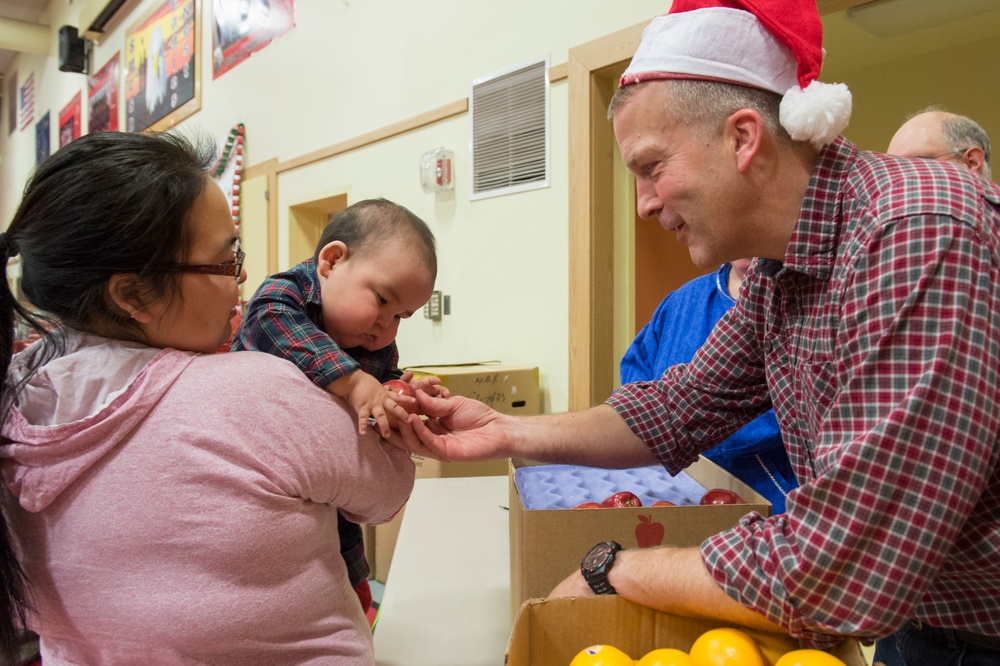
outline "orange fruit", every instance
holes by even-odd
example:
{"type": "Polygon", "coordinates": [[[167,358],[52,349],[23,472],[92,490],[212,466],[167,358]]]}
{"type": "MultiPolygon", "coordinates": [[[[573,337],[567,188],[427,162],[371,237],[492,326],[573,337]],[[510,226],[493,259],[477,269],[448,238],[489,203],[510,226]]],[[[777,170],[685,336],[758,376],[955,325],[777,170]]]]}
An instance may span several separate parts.
{"type": "Polygon", "coordinates": [[[635,662],[636,666],[691,666],[694,664],[688,654],[680,650],[671,648],[662,648],[651,651],[646,654],[639,660],[635,662]]]}
{"type": "Polygon", "coordinates": [[[763,666],[767,664],[759,648],[751,637],[739,630],[730,628],[716,628],[703,633],[693,644],[689,653],[693,666],[763,666]]]}
{"type": "Polygon", "coordinates": [[[802,649],[789,652],[780,657],[774,666],[846,666],[845,662],[825,652],[811,649],[802,649]]]}
{"type": "Polygon", "coordinates": [[[620,650],[610,645],[594,645],[580,651],[569,664],[569,666],[634,666],[635,662],[626,654],[620,650]]]}

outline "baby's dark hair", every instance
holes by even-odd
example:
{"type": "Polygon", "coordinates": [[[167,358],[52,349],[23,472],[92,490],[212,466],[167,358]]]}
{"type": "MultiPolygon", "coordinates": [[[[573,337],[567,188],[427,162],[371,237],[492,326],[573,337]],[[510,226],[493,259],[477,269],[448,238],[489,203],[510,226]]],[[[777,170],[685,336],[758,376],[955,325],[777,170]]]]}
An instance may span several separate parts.
{"type": "Polygon", "coordinates": [[[433,278],[436,278],[437,264],[435,241],[433,233],[425,222],[406,208],[383,198],[359,201],[332,215],[322,233],[314,254],[314,259],[318,260],[321,249],[333,241],[344,242],[352,256],[364,255],[370,246],[401,234],[408,234],[412,240],[414,250],[420,253],[433,278]]]}

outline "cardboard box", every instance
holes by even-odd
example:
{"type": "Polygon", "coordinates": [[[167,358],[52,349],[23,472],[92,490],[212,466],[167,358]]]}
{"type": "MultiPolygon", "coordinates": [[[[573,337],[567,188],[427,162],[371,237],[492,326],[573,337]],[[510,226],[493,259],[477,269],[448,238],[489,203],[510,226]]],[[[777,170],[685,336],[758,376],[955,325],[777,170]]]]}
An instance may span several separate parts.
{"type": "MultiPolygon", "coordinates": [[[[800,647],[797,641],[788,635],[759,631],[717,621],[681,617],[660,612],[625,600],[615,595],[610,596],[530,600],[521,607],[514,624],[507,648],[506,666],[568,665],[580,650],[595,644],[614,645],[636,660],[656,648],[673,648],[688,651],[696,638],[706,631],[719,627],[736,627],[753,637],[771,664],[782,654],[800,647]]],[[[829,652],[851,666],[868,666],[857,642],[848,639],[829,652]]]]}
{"type": "Polygon", "coordinates": [[[365,558],[369,565],[371,573],[370,577],[375,573],[377,557],[376,546],[376,534],[375,525],[367,524],[361,524],[365,558]]]}
{"type": "Polygon", "coordinates": [[[726,488],[739,494],[747,503],[742,505],[683,506],[574,510],[570,509],[526,510],[515,482],[515,469],[537,463],[512,458],[509,471],[510,518],[511,616],[529,599],[546,597],[554,587],[580,566],[581,559],[596,542],[614,540],[626,548],[644,546],[667,545],[682,547],[697,546],[710,536],[730,528],[747,513],[754,509],[766,517],[771,514],[771,504],[750,487],[706,458],[700,458],[684,471],[705,488],[726,488]]]}
{"type": "MultiPolygon", "coordinates": [[[[372,575],[375,580],[385,583],[386,581],[399,531],[405,510],[405,505],[389,522],[372,526],[374,534],[374,559],[368,560],[372,575]]],[[[366,544],[366,555],[369,550],[366,544]]]]}
{"type": "Polygon", "coordinates": [[[540,413],[539,371],[537,367],[531,367],[488,363],[483,364],[448,365],[440,366],[415,366],[406,369],[414,371],[415,377],[434,375],[439,377],[443,386],[447,387],[452,395],[460,395],[478,400],[498,411],[507,414],[535,415],[540,413]]]}

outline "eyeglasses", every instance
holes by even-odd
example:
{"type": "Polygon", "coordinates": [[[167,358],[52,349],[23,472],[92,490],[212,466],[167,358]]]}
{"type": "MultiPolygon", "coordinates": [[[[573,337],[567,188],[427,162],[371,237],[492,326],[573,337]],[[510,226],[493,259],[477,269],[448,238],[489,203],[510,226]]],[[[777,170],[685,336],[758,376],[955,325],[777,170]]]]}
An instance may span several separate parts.
{"type": "Polygon", "coordinates": [[[180,264],[170,267],[169,270],[173,272],[220,275],[234,277],[238,282],[241,276],[243,264],[245,260],[245,252],[242,250],[240,241],[237,240],[234,247],[234,256],[232,261],[216,264],[180,264]]]}
{"type": "Polygon", "coordinates": [[[925,158],[927,159],[937,160],[946,159],[944,160],[950,159],[954,157],[963,157],[964,155],[971,147],[963,149],[960,150],[952,151],[942,154],[935,156],[925,158]]]}

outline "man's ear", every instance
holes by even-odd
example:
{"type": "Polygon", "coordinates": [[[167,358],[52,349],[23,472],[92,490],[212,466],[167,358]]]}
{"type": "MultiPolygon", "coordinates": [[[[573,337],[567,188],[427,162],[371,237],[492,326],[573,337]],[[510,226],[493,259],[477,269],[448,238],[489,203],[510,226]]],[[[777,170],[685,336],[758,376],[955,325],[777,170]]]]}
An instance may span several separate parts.
{"type": "Polygon", "coordinates": [[[146,302],[143,296],[145,287],[136,274],[115,274],[110,278],[107,288],[107,295],[111,302],[125,314],[140,324],[148,324],[153,319],[146,310],[146,302]]]}
{"type": "Polygon", "coordinates": [[[982,175],[985,161],[985,154],[982,148],[974,146],[966,150],[962,157],[962,161],[969,169],[978,174],[982,175]]]}
{"type": "Polygon", "coordinates": [[[317,267],[317,271],[320,276],[325,278],[333,267],[339,262],[345,261],[349,255],[347,245],[341,241],[332,241],[323,247],[318,254],[316,263],[317,267]]]}
{"type": "Polygon", "coordinates": [[[745,172],[749,166],[753,158],[761,148],[765,127],[763,119],[756,110],[745,108],[732,113],[727,119],[724,128],[724,133],[727,144],[733,151],[736,159],[736,165],[740,172],[745,172]]]}

